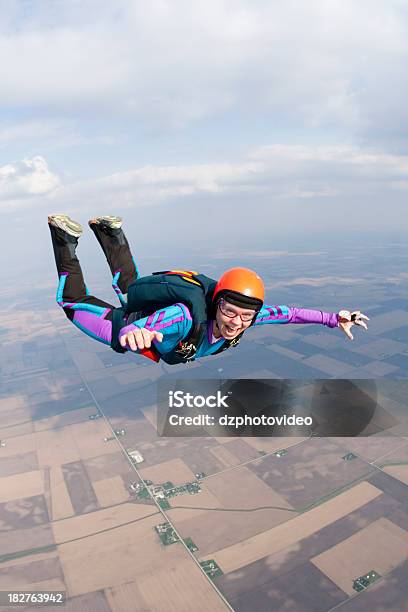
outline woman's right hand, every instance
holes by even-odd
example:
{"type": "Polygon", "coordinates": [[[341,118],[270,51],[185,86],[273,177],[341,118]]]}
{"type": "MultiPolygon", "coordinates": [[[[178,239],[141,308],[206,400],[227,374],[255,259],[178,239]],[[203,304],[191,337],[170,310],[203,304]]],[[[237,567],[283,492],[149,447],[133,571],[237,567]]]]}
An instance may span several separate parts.
{"type": "Polygon", "coordinates": [[[151,331],[145,328],[134,327],[134,329],[125,333],[119,337],[120,345],[124,348],[128,348],[133,351],[135,351],[150,348],[154,340],[162,343],[163,337],[163,333],[155,331],[151,331]]]}

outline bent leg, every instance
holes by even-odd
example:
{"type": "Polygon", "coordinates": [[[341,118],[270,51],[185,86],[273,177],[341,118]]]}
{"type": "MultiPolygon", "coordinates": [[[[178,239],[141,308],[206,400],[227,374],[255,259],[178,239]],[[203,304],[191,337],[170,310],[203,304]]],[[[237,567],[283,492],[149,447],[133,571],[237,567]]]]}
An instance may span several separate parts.
{"type": "Polygon", "coordinates": [[[59,284],[57,292],[57,302],[63,309],[67,317],[82,331],[94,339],[110,345],[112,333],[112,305],[91,295],[87,291],[79,261],[76,255],[76,247],[79,239],[68,234],[59,228],[49,224],[59,280],[59,284]]]}
{"type": "Polygon", "coordinates": [[[107,222],[97,222],[96,219],[89,222],[89,226],[94,233],[104,253],[111,271],[114,282],[113,286],[116,292],[116,284],[119,289],[118,295],[127,293],[129,285],[140,276],[131,252],[127,239],[121,227],[111,227],[107,222]]]}
{"type": "Polygon", "coordinates": [[[65,276],[62,299],[67,302],[78,301],[87,296],[87,291],[79,261],[76,255],[76,248],[78,244],[78,238],[70,235],[59,228],[49,224],[56,265],[59,279],[65,276]]]}
{"type": "MultiPolygon", "coordinates": [[[[80,307],[85,305],[83,304],[77,304],[77,308],[69,312],[73,312],[73,317],[71,320],[76,327],[92,338],[110,346],[112,337],[112,309],[106,309],[102,307],[102,311],[97,310],[99,306],[94,306],[93,309],[85,310],[80,307]]],[[[66,315],[68,310],[64,309],[66,313],[66,315]]]]}

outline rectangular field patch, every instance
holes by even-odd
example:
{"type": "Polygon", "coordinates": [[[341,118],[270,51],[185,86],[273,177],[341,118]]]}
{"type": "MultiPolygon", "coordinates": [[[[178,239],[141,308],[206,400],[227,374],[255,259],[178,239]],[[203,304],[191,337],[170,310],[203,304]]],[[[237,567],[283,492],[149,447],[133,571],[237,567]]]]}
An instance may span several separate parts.
{"type": "Polygon", "coordinates": [[[295,518],[243,541],[214,553],[213,557],[224,573],[228,573],[288,547],[313,534],[364,505],[382,494],[381,491],[367,482],[362,482],[332,499],[295,518]]]}
{"type": "Polygon", "coordinates": [[[354,594],[353,583],[357,578],[373,570],[383,576],[408,558],[408,532],[396,525],[386,518],[380,518],[344,541],[311,559],[312,563],[348,595],[354,594]]]}

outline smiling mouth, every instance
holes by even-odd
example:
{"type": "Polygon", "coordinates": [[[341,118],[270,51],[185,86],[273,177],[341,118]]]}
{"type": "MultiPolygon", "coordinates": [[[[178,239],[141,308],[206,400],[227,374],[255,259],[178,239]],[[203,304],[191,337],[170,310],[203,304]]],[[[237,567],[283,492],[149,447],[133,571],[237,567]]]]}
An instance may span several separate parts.
{"type": "Polygon", "coordinates": [[[230,333],[236,333],[234,332],[238,331],[238,328],[232,328],[226,325],[225,327],[227,332],[230,333]]]}

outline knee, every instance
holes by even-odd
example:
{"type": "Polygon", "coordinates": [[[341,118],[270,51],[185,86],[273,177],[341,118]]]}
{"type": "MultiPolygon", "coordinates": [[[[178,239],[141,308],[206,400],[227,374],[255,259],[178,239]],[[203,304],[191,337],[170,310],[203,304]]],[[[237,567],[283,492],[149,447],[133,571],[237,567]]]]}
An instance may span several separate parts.
{"type": "Polygon", "coordinates": [[[65,307],[63,309],[65,314],[70,321],[73,321],[75,313],[76,312],[72,309],[65,307]]]}

